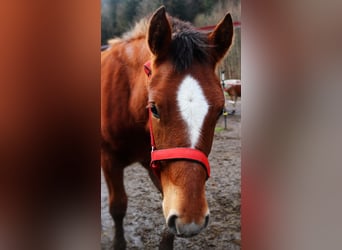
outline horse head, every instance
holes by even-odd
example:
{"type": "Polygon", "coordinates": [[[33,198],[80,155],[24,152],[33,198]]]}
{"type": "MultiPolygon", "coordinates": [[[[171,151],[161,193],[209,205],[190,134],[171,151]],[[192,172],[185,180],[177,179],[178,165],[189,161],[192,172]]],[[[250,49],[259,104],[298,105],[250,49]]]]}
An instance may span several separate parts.
{"type": "Polygon", "coordinates": [[[150,113],[150,132],[157,150],[181,149],[190,149],[204,156],[205,160],[189,159],[178,154],[175,158],[158,160],[158,173],[163,195],[163,213],[170,231],[180,237],[189,237],[197,234],[207,226],[209,218],[209,210],[205,194],[205,183],[210,174],[208,166],[204,163],[211,150],[216,123],[224,106],[224,97],[219,80],[215,72],[217,65],[227,52],[232,42],[233,26],[230,14],[228,14],[218,23],[213,31],[208,33],[200,32],[189,24],[170,17],[165,13],[165,8],[161,6],[152,16],[149,22],[147,41],[152,57],[150,66],[152,73],[148,80],[147,88],[150,113]]]}

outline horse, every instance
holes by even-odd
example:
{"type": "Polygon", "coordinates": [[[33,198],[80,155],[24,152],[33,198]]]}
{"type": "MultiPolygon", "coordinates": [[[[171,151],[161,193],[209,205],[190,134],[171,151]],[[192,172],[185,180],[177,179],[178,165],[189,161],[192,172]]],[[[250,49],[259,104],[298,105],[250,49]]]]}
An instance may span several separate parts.
{"type": "Polygon", "coordinates": [[[127,207],[127,196],[124,186],[124,168],[137,161],[147,170],[152,181],[162,195],[162,208],[168,231],[163,235],[160,248],[172,248],[175,237],[191,237],[198,234],[209,224],[209,210],[205,195],[205,184],[210,175],[208,156],[211,150],[216,123],[224,106],[224,97],[220,82],[215,73],[218,64],[228,52],[232,42],[233,25],[231,16],[228,12],[211,33],[200,31],[190,24],[169,15],[163,5],[153,13],[150,18],[143,18],[133,29],[122,36],[109,41],[109,47],[101,53],[101,167],[107,184],[109,195],[109,211],[114,221],[115,226],[114,249],[126,249],[126,243],[124,235],[123,222],[127,207]]]}
{"type": "Polygon", "coordinates": [[[233,110],[228,114],[235,114],[235,110],[238,97],[242,98],[241,97],[241,81],[239,80],[226,80],[225,82],[224,80],[224,85],[223,87],[225,92],[229,95],[230,99],[230,100],[233,104],[233,110]]]}

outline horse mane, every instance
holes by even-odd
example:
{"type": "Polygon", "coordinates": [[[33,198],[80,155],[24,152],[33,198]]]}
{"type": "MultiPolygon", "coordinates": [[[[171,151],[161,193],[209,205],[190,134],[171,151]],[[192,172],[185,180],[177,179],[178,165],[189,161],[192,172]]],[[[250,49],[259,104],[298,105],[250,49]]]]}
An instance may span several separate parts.
{"type": "Polygon", "coordinates": [[[118,37],[108,40],[108,44],[111,46],[115,45],[116,43],[123,42],[130,42],[130,41],[142,38],[145,38],[148,30],[149,18],[144,18],[137,22],[135,23],[134,27],[130,30],[126,32],[121,36],[123,37],[118,37]]]}
{"type": "MultiPolygon", "coordinates": [[[[172,38],[169,55],[173,61],[174,67],[176,71],[181,72],[189,68],[193,64],[194,59],[198,62],[202,63],[206,62],[211,61],[210,55],[208,52],[208,42],[207,33],[199,30],[194,27],[191,23],[182,21],[177,18],[167,15],[168,20],[171,25],[172,38]]],[[[108,43],[111,46],[121,42],[129,42],[137,39],[146,38],[148,30],[149,24],[149,17],[145,17],[135,24],[135,26],[129,31],[123,34],[121,38],[114,38],[109,40],[108,43]]]]}

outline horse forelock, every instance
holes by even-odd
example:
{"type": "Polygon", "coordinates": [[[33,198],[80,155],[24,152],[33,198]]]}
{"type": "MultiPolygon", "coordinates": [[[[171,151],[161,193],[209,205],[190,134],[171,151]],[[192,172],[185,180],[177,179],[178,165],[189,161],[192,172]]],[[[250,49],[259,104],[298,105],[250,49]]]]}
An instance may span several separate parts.
{"type": "Polygon", "coordinates": [[[207,34],[198,30],[189,23],[181,21],[176,18],[171,18],[172,28],[172,39],[170,53],[174,66],[176,71],[181,72],[189,68],[192,64],[194,60],[201,63],[207,62],[211,60],[208,50],[209,45],[208,42],[207,34]]]}

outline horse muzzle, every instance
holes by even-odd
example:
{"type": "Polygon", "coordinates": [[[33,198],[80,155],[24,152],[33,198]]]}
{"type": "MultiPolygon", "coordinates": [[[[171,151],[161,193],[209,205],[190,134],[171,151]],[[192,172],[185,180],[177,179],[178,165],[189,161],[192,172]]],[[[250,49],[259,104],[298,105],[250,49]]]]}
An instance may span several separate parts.
{"type": "Polygon", "coordinates": [[[186,161],[179,161],[167,162],[166,165],[162,166],[161,177],[161,181],[163,193],[163,204],[162,202],[163,211],[167,226],[170,232],[180,237],[191,237],[199,233],[208,225],[209,219],[209,211],[205,193],[205,184],[206,172],[201,168],[199,163],[186,161]]]}
{"type": "Polygon", "coordinates": [[[207,227],[209,220],[209,213],[205,216],[203,222],[198,224],[193,221],[194,222],[188,223],[184,223],[184,222],[181,217],[178,216],[177,213],[172,213],[168,216],[167,220],[167,224],[169,231],[179,237],[183,237],[186,238],[194,236],[201,232],[203,229],[207,227]]]}

